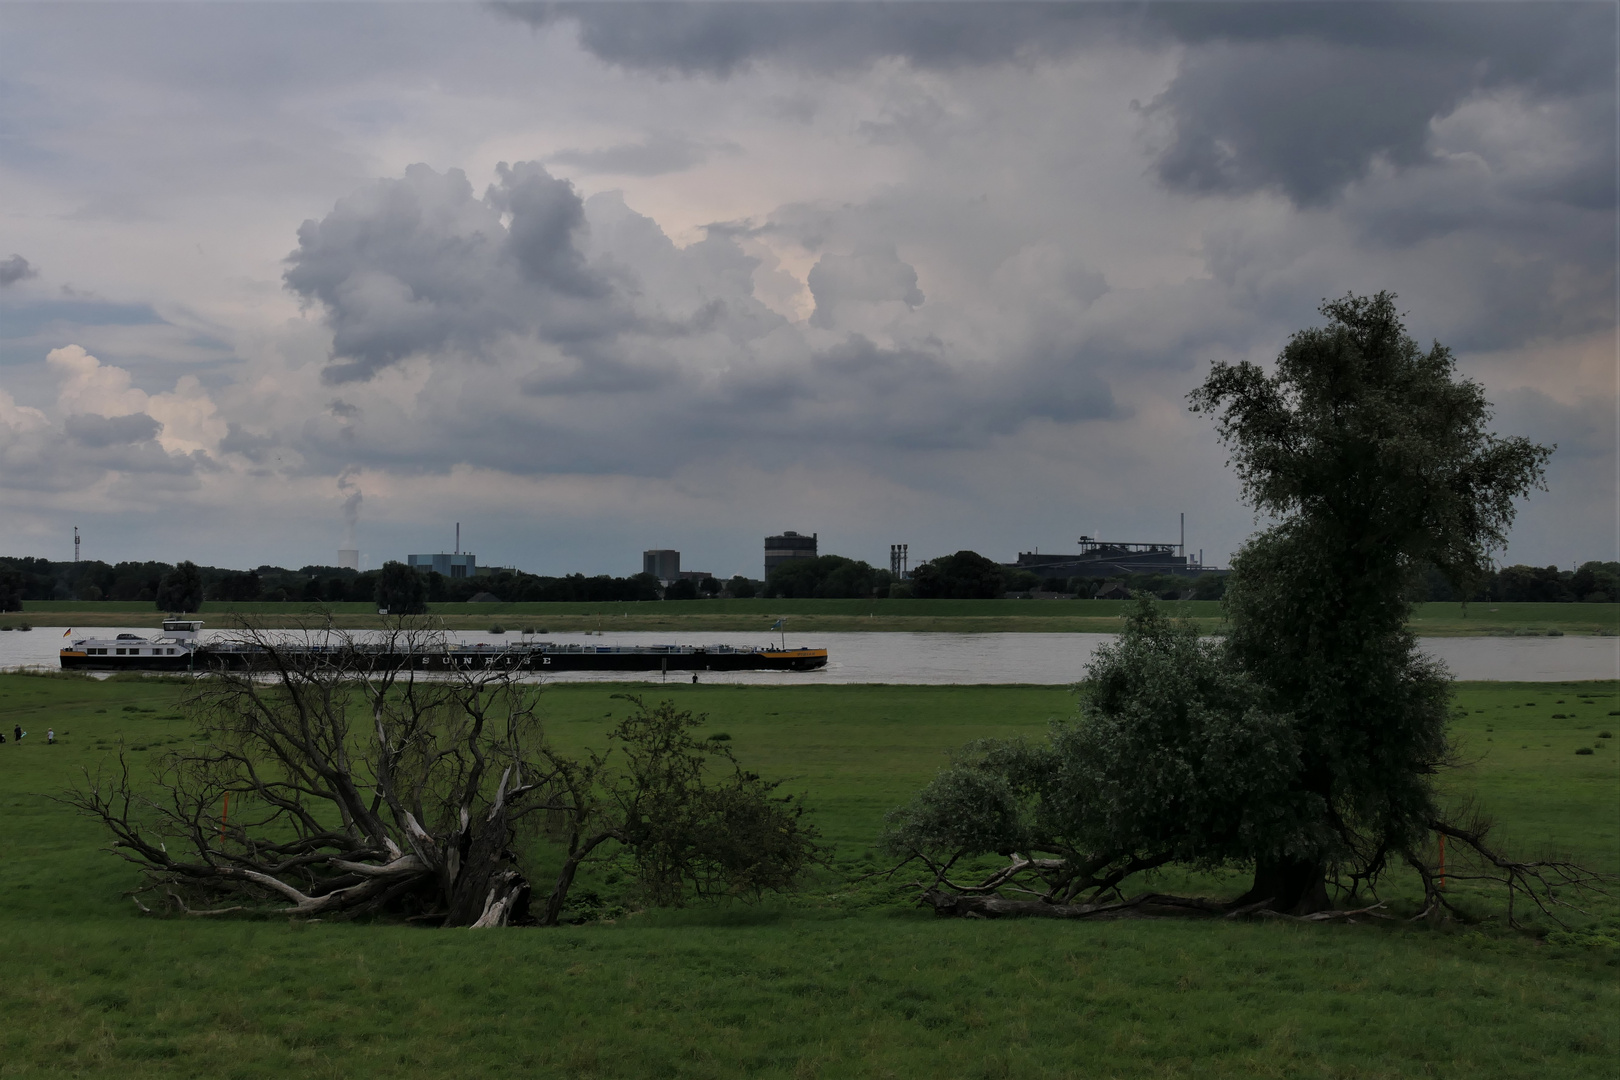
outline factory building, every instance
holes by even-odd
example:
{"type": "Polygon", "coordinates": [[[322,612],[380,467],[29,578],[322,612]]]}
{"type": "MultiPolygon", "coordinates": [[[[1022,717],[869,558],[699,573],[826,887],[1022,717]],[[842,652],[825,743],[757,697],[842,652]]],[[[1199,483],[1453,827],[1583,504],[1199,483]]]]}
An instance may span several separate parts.
{"type": "Polygon", "coordinates": [[[678,550],[659,549],[644,551],[642,572],[652,576],[666,584],[681,578],[680,561],[680,554],[678,550]]]}
{"type": "Polygon", "coordinates": [[[1165,573],[1183,575],[1197,575],[1202,569],[1179,552],[1177,544],[1101,541],[1082,536],[1080,555],[1020,552],[1014,567],[1034,572],[1044,577],[1080,577],[1109,578],[1141,573],[1165,573]]]}
{"type": "Polygon", "coordinates": [[[1036,552],[1020,552],[1017,562],[1010,566],[1036,573],[1043,577],[1062,578],[1078,577],[1112,578],[1130,574],[1166,574],[1196,576],[1210,572],[1221,573],[1203,564],[1202,551],[1194,559],[1186,555],[1185,514],[1181,518],[1181,538],[1177,543],[1107,541],[1088,536],[1079,537],[1079,554],[1040,554],[1036,552]]]}
{"type": "Polygon", "coordinates": [[[475,554],[458,552],[451,554],[444,553],[430,554],[411,554],[407,556],[407,564],[422,573],[435,571],[448,578],[469,578],[479,575],[475,554]]]}
{"type": "Polygon", "coordinates": [[[764,568],[766,579],[776,566],[792,559],[817,557],[818,533],[807,537],[793,531],[786,531],[780,535],[766,537],[764,543],[764,568]]]}
{"type": "Polygon", "coordinates": [[[1006,565],[1033,572],[1044,578],[1115,578],[1130,574],[1167,574],[1196,577],[1208,573],[1226,573],[1203,564],[1202,551],[1192,558],[1186,554],[1184,525],[1180,543],[1106,541],[1087,536],[1079,537],[1080,554],[1042,554],[1034,552],[1020,552],[1016,563],[1006,565]]]}

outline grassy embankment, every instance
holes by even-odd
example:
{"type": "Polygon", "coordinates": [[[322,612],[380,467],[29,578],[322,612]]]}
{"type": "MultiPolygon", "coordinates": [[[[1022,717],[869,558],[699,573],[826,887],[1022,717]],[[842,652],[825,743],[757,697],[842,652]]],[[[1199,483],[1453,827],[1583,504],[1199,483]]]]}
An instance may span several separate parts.
{"type": "MultiPolygon", "coordinates": [[[[702,907],[553,930],[437,931],[388,926],[182,921],[141,917],[121,894],[135,879],[92,824],[34,793],[58,792],[122,744],[139,762],[189,738],[173,682],[0,675],[0,723],[30,730],[24,744],[0,746],[0,898],[0,1076],[387,1076],[1150,1077],[1611,1077],[1620,999],[1615,948],[1505,934],[1396,925],[1314,926],[1167,921],[1090,924],[937,921],[881,885],[824,877],[799,897],[758,906],[702,907]],[[51,724],[59,745],[42,745],[51,724]]],[[[645,687],[708,713],[745,762],[804,789],[845,871],[869,864],[882,813],[927,781],[948,748],[982,735],[1036,734],[1073,705],[1063,689],[1016,687],[681,687],[645,687]]],[[[1475,791],[1522,847],[1565,851],[1610,872],[1620,869],[1616,740],[1596,737],[1619,728],[1617,684],[1464,684],[1455,731],[1475,763],[1452,783],[1475,791]]],[[[561,745],[598,744],[623,688],[573,684],[549,691],[550,730],[561,745]]],[[[1596,909],[1617,927],[1615,904],[1596,909]]]]}
{"type": "MultiPolygon", "coordinates": [[[[784,616],[792,633],[872,631],[941,632],[1115,632],[1131,602],[1098,600],[772,600],[754,599],[626,603],[432,604],[429,611],[449,629],[484,630],[498,623],[511,633],[530,627],[555,633],[589,630],[666,630],[685,635],[762,631],[784,616]]],[[[1620,633],[1620,604],[1477,604],[1431,603],[1418,606],[1412,626],[1421,634],[1435,636],[1566,633],[1571,634],[1620,633]]],[[[382,626],[382,620],[370,604],[234,603],[206,602],[199,616],[217,629],[241,625],[243,617],[265,626],[299,625],[330,614],[336,626],[356,629],[382,626]]],[[[23,612],[0,615],[0,625],[71,626],[79,622],[107,626],[152,627],[160,617],[149,602],[27,601],[23,612]]],[[[1212,631],[1220,626],[1220,604],[1212,600],[1169,603],[1170,612],[1212,631]]]]}

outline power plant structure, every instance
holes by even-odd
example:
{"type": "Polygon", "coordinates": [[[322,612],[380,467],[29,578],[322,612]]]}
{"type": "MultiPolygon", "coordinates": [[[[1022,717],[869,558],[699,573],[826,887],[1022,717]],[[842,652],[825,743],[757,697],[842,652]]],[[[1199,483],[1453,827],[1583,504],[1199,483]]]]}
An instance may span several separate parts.
{"type": "Polygon", "coordinates": [[[795,559],[817,557],[818,534],[814,533],[807,537],[790,530],[779,535],[766,537],[764,543],[764,572],[767,579],[773,569],[785,562],[795,559]]]}
{"type": "Polygon", "coordinates": [[[478,576],[479,570],[474,553],[460,551],[460,526],[458,521],[455,525],[455,549],[454,553],[414,554],[407,555],[407,565],[421,573],[436,572],[447,578],[468,578],[478,576]]]}
{"type": "Polygon", "coordinates": [[[447,578],[468,578],[478,576],[478,569],[475,554],[458,552],[451,554],[444,553],[428,554],[407,554],[407,565],[423,573],[431,571],[436,572],[447,578]]]}
{"type": "Polygon", "coordinates": [[[908,576],[909,544],[890,544],[890,569],[892,576],[896,579],[901,579],[908,576]]]}
{"type": "Polygon", "coordinates": [[[1041,554],[1037,552],[1020,552],[1015,567],[1033,572],[1047,578],[1067,578],[1074,577],[1111,578],[1131,574],[1148,574],[1153,573],[1195,576],[1212,571],[1203,565],[1201,551],[1197,559],[1188,559],[1185,547],[1185,515],[1181,514],[1181,539],[1178,543],[1109,541],[1082,535],[1079,540],[1079,554],[1041,554]]]}

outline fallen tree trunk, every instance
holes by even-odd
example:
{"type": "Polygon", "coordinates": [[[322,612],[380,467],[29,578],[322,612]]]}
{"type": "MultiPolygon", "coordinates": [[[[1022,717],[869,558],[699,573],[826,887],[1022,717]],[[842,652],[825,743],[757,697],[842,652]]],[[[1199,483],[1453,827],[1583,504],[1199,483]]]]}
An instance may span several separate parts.
{"type": "Polygon", "coordinates": [[[967,895],[928,888],[920,896],[919,903],[932,908],[941,917],[995,918],[1008,917],[1031,917],[1069,919],[1144,917],[1212,917],[1226,914],[1230,906],[1205,899],[1152,893],[1113,903],[1077,904],[1052,903],[1041,900],[1014,900],[995,895],[967,895]]]}

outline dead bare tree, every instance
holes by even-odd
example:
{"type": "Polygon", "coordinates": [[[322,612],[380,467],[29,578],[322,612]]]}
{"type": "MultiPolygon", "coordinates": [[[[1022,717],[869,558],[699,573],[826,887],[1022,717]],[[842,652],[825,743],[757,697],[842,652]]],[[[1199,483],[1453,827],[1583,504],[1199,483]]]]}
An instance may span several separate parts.
{"type": "Polygon", "coordinates": [[[1505,895],[1507,925],[1522,929],[1520,910],[1527,905],[1549,920],[1567,929],[1566,913],[1587,914],[1570,900],[1594,893],[1605,894],[1606,877],[1569,859],[1551,857],[1540,859],[1515,858],[1493,841],[1494,822],[1468,802],[1449,815],[1430,822],[1435,836],[1452,840],[1450,864],[1443,868],[1423,853],[1409,849],[1402,852],[1405,863],[1420,876],[1424,890],[1424,906],[1415,919],[1443,913],[1466,923],[1474,919],[1453,902],[1445,887],[1448,882],[1468,882],[1497,887],[1505,895]]]}
{"type": "MultiPolygon", "coordinates": [[[[610,734],[609,749],[578,760],[556,752],[544,738],[538,685],[501,670],[469,669],[438,677],[371,662],[345,642],[320,651],[257,629],[246,636],[259,651],[261,671],[219,671],[199,680],[185,704],[198,723],[196,744],[160,758],[149,784],[135,779],[124,756],[113,773],[90,778],[64,799],[109,828],[115,852],[146,870],[150,885],[177,910],[196,916],[248,912],[317,919],[387,915],[451,926],[486,927],[559,920],[580,864],[603,853],[636,865],[663,862],[640,877],[652,902],[678,902],[687,895],[788,888],[818,850],[802,809],[692,733],[702,717],[634,701],[635,713],[610,734]],[[516,849],[524,831],[549,833],[565,846],[562,865],[537,921],[529,912],[531,886],[516,849]]],[[[410,653],[430,647],[433,635],[420,624],[401,620],[385,635],[384,648],[410,653]]]]}

